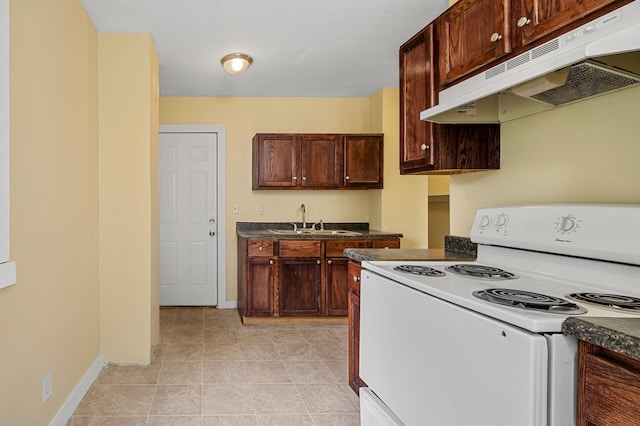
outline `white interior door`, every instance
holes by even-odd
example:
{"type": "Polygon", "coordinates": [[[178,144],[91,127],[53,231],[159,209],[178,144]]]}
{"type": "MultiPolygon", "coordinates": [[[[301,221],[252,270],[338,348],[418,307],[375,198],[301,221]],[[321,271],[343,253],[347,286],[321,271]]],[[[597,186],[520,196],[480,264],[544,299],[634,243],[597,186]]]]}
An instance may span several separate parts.
{"type": "Polygon", "coordinates": [[[159,137],[159,229],[160,293],[160,306],[209,306],[217,304],[217,208],[216,155],[217,133],[161,133],[159,137]]]}

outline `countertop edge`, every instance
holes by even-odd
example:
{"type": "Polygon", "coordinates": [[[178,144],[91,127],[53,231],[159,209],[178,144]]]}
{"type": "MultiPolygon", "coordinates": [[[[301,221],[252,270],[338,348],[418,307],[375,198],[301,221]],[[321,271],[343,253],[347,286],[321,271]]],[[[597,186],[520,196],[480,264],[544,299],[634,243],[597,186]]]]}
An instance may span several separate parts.
{"type": "Polygon", "coordinates": [[[608,317],[569,317],[563,322],[562,331],[564,335],[570,335],[587,342],[635,359],[640,360],[640,318],[608,317]]]}

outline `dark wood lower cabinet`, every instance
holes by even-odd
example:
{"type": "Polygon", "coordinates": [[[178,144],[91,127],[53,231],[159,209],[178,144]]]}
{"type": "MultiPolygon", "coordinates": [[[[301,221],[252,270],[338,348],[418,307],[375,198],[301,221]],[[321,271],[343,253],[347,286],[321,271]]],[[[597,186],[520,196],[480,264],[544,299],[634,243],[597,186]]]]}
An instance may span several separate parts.
{"type": "Polygon", "coordinates": [[[321,314],[321,290],[320,286],[321,280],[321,262],[317,259],[280,259],[279,264],[280,315],[284,316],[317,315],[321,314]]]}
{"type": "Polygon", "coordinates": [[[367,387],[366,383],[359,377],[359,347],[360,325],[360,275],[361,269],[360,262],[354,261],[350,261],[348,265],[348,284],[349,288],[348,301],[348,317],[349,349],[348,382],[350,387],[359,395],[359,387],[367,387]]]}
{"type": "Polygon", "coordinates": [[[578,413],[577,426],[640,426],[640,361],[580,340],[579,345],[578,413]]]}
{"type": "Polygon", "coordinates": [[[348,258],[329,258],[326,262],[326,309],[325,314],[332,316],[348,316],[348,258]]]}
{"type": "Polygon", "coordinates": [[[253,284],[246,295],[247,299],[247,304],[246,315],[253,316],[269,316],[273,314],[273,289],[274,263],[273,259],[263,258],[250,258],[248,261],[248,278],[253,284]]]}

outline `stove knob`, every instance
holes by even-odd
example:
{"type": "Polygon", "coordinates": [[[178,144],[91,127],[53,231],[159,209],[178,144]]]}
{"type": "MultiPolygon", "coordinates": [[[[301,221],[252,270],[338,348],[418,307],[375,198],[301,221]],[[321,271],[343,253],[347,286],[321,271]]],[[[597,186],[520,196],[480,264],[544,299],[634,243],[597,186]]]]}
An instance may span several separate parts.
{"type": "Polygon", "coordinates": [[[502,213],[503,214],[499,214],[496,219],[496,226],[497,228],[501,228],[508,224],[508,217],[506,214],[502,213]]]}
{"type": "Polygon", "coordinates": [[[491,219],[488,215],[484,215],[480,217],[477,222],[477,226],[482,230],[486,229],[491,223],[491,219]]]}

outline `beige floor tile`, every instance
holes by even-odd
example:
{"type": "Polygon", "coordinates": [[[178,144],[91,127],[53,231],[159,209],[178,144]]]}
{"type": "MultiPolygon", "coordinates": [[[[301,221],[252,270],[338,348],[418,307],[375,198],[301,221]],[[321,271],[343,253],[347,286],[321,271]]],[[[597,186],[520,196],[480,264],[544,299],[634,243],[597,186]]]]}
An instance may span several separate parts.
{"type": "Polygon", "coordinates": [[[151,415],[202,415],[202,385],[157,385],[150,412],[151,415]]]}
{"type": "Polygon", "coordinates": [[[186,330],[191,329],[198,330],[204,328],[204,321],[202,317],[198,318],[191,318],[187,317],[185,318],[177,318],[172,322],[171,329],[178,330],[186,330]]]}
{"type": "Polygon", "coordinates": [[[257,415],[272,414],[308,414],[304,403],[296,388],[296,385],[290,384],[255,384],[250,386],[251,395],[257,415]]]}
{"type": "Polygon", "coordinates": [[[307,341],[300,331],[294,327],[286,328],[282,327],[278,327],[270,330],[265,330],[266,335],[270,338],[273,343],[277,344],[296,343],[300,344],[303,343],[307,343],[307,341]]]}
{"type": "Polygon", "coordinates": [[[313,414],[312,416],[313,420],[316,425],[331,426],[360,426],[360,419],[359,414],[313,414]]]}
{"type": "MultiPolygon", "coordinates": [[[[299,426],[314,425],[312,418],[308,415],[269,415],[257,416],[258,425],[263,426],[299,426]]],[[[319,425],[322,423],[318,423],[319,425]]]]}
{"type": "Polygon", "coordinates": [[[103,368],[96,382],[99,384],[156,384],[157,382],[160,370],[160,364],[149,366],[128,366],[108,365],[103,368]]]}
{"type": "Polygon", "coordinates": [[[91,420],[90,426],[145,426],[147,418],[146,416],[96,416],[91,420]]]}
{"type": "Polygon", "coordinates": [[[301,333],[309,343],[319,343],[334,342],[334,343],[339,341],[338,337],[327,328],[319,327],[301,327],[300,330],[301,333]]]}
{"type": "Polygon", "coordinates": [[[254,406],[251,397],[249,385],[245,384],[208,384],[203,386],[203,409],[204,415],[218,415],[233,414],[244,415],[248,414],[253,415],[255,414],[254,406]]]}
{"type": "Polygon", "coordinates": [[[101,416],[108,416],[147,415],[152,402],[155,386],[153,385],[112,385],[97,410],[96,415],[101,416]]]}
{"type": "Polygon", "coordinates": [[[93,418],[93,416],[86,416],[76,415],[74,414],[69,420],[66,424],[66,426],[89,426],[93,418]]]}
{"type": "Polygon", "coordinates": [[[178,329],[172,328],[162,332],[160,339],[162,343],[169,343],[167,344],[176,343],[203,343],[204,339],[204,331],[202,328],[198,329],[178,329]]]}
{"type": "Polygon", "coordinates": [[[355,405],[359,408],[360,406],[360,402],[358,394],[347,384],[349,383],[342,383],[340,384],[342,388],[346,393],[354,404],[355,405]]]}
{"type": "Polygon", "coordinates": [[[239,360],[220,360],[216,361],[205,361],[204,366],[203,383],[247,383],[247,376],[243,362],[239,360]]]}
{"type": "Polygon", "coordinates": [[[313,360],[320,360],[322,359],[319,353],[315,351],[311,345],[307,343],[280,343],[274,345],[281,359],[286,360],[306,361],[313,360]]]}
{"type": "Polygon", "coordinates": [[[151,363],[153,364],[158,363],[163,361],[166,353],[167,345],[166,343],[159,343],[153,348],[151,356],[151,363]]]}
{"type": "Polygon", "coordinates": [[[110,389],[110,385],[102,385],[94,383],[89,389],[85,395],[76,409],[74,415],[86,415],[91,416],[95,414],[102,401],[110,389]]]}
{"type": "Polygon", "coordinates": [[[240,343],[241,358],[244,360],[280,360],[280,357],[273,343],[252,344],[240,343]]]}
{"type": "Polygon", "coordinates": [[[174,309],[176,310],[175,319],[179,321],[182,320],[204,319],[204,314],[205,308],[201,307],[180,307],[174,309]]]}
{"type": "Polygon", "coordinates": [[[204,360],[238,360],[242,359],[241,355],[240,346],[237,344],[214,344],[204,343],[204,360]]]}
{"type": "Polygon", "coordinates": [[[278,360],[279,361],[243,361],[245,368],[246,377],[249,383],[290,383],[292,382],[289,374],[283,362],[278,360]]]}
{"type": "Polygon", "coordinates": [[[203,362],[190,362],[168,361],[163,363],[158,380],[158,384],[202,384],[203,370],[203,362]]]}
{"type": "Polygon", "coordinates": [[[236,335],[236,330],[232,328],[223,328],[219,329],[204,329],[204,342],[207,344],[234,344],[238,343],[238,339],[236,335]]]}
{"type": "Polygon", "coordinates": [[[348,357],[347,359],[327,360],[323,361],[324,365],[329,369],[338,382],[344,383],[348,383],[348,357]]]}
{"type": "Polygon", "coordinates": [[[300,384],[296,386],[310,414],[311,413],[358,413],[358,407],[354,404],[349,396],[340,384],[300,384]]]}
{"type": "Polygon", "coordinates": [[[237,336],[239,341],[241,345],[246,344],[263,344],[272,343],[272,338],[268,332],[264,332],[269,329],[264,327],[247,326],[236,330],[237,336]]]}
{"type": "Polygon", "coordinates": [[[203,357],[204,347],[202,343],[169,343],[167,346],[167,350],[165,356],[165,362],[170,361],[202,361],[203,357]]]}
{"type": "Polygon", "coordinates": [[[255,426],[258,424],[255,416],[204,416],[203,421],[204,426],[255,426]]]}
{"type": "Polygon", "coordinates": [[[149,416],[146,426],[203,426],[203,420],[202,416],[149,416]]]}
{"type": "Polygon", "coordinates": [[[348,360],[348,346],[347,342],[341,342],[337,340],[336,341],[316,342],[311,345],[322,360],[348,360]]]}
{"type": "Polygon", "coordinates": [[[284,361],[284,364],[293,382],[299,384],[322,383],[336,383],[336,378],[323,362],[319,361],[284,361]]]}

